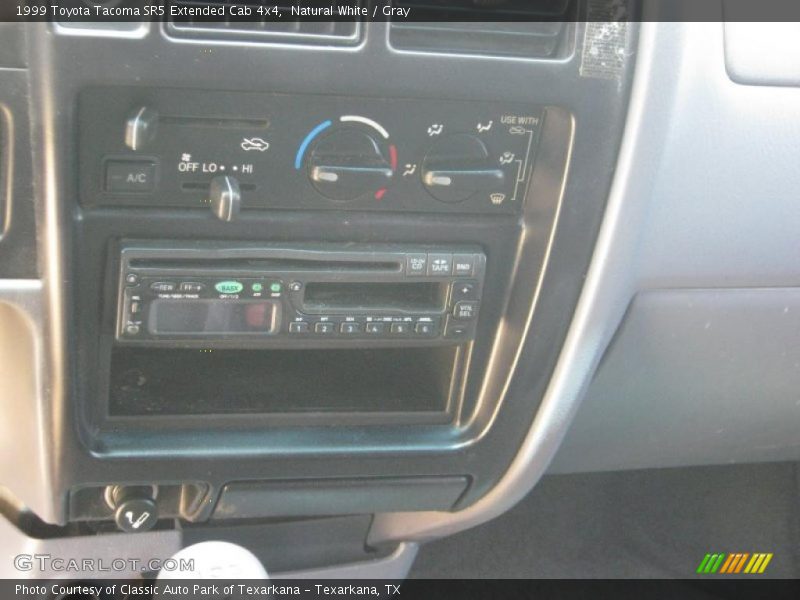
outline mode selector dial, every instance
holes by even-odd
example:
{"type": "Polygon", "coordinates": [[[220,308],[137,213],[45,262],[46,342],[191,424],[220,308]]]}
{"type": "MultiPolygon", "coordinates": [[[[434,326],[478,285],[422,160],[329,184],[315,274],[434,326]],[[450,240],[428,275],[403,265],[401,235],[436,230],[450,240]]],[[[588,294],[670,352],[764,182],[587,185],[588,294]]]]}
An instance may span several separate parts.
{"type": "Polygon", "coordinates": [[[389,162],[385,158],[379,142],[366,132],[355,128],[342,128],[320,138],[311,150],[307,160],[309,178],[317,191],[328,198],[338,201],[347,201],[356,199],[368,193],[373,193],[387,185],[391,180],[393,172],[389,162]]]}
{"type": "Polygon", "coordinates": [[[504,171],[492,164],[486,145],[476,136],[468,134],[455,134],[437,141],[431,146],[423,160],[421,174],[423,185],[433,197],[442,202],[453,203],[464,201],[479,192],[492,192],[502,188],[505,178],[504,171]]]}

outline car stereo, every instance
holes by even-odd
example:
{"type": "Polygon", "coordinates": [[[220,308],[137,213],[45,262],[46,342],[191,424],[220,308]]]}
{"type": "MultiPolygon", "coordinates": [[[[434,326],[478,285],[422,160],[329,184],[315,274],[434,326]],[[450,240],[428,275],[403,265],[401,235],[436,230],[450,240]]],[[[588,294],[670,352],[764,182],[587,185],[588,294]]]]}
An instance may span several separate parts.
{"type": "Polygon", "coordinates": [[[312,245],[292,246],[232,244],[194,244],[182,246],[152,242],[124,242],[120,251],[116,337],[118,343],[177,346],[266,347],[387,346],[451,344],[473,339],[480,305],[486,259],[480,248],[449,246],[312,245]]]}

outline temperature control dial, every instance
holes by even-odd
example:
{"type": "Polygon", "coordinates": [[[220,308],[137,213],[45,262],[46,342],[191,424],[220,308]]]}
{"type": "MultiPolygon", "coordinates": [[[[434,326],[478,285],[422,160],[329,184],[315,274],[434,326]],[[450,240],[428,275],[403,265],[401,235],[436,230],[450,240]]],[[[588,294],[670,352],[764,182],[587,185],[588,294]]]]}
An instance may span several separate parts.
{"type": "Polygon", "coordinates": [[[316,190],[328,198],[338,201],[350,201],[386,186],[391,180],[393,172],[390,164],[385,158],[378,141],[368,133],[356,128],[342,128],[319,139],[308,156],[307,165],[309,177],[316,190]]]}
{"type": "Polygon", "coordinates": [[[442,202],[453,203],[464,201],[479,192],[492,191],[503,187],[505,176],[504,171],[492,164],[486,146],[478,137],[468,134],[455,134],[439,140],[432,145],[423,161],[421,174],[423,185],[433,197],[442,202]]]}
{"type": "Polygon", "coordinates": [[[131,112],[128,116],[125,123],[125,143],[132,151],[141,151],[155,139],[159,116],[157,111],[145,106],[141,106],[131,112]]]}

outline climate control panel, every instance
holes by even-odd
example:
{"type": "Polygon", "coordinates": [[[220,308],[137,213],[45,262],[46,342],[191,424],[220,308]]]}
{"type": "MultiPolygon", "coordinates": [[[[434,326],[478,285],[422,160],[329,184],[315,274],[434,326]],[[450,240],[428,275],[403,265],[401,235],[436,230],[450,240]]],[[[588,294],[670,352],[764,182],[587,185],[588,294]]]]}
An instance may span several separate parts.
{"type": "Polygon", "coordinates": [[[80,146],[81,200],[84,205],[203,208],[224,221],[244,218],[241,209],[325,209],[506,214],[518,211],[527,194],[542,117],[541,109],[516,104],[391,98],[374,98],[126,88],[85,89],[80,100],[80,146]]]}

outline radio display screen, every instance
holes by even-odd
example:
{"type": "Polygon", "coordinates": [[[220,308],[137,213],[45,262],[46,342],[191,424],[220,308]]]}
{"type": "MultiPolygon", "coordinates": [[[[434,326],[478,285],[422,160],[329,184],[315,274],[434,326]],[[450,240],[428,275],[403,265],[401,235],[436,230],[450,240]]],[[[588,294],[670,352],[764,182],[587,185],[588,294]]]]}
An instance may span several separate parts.
{"type": "Polygon", "coordinates": [[[222,301],[214,299],[180,300],[157,299],[151,304],[148,319],[148,329],[151,335],[169,334],[269,334],[274,330],[276,309],[274,301],[222,301]]]}

